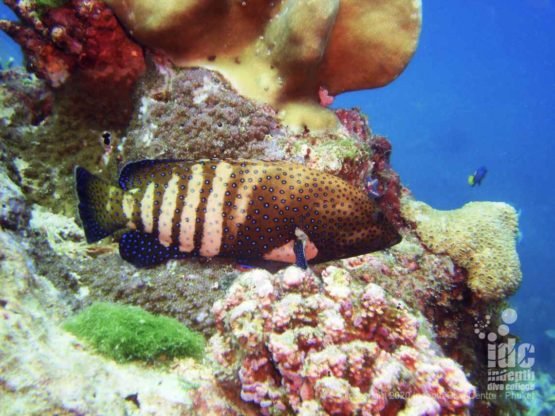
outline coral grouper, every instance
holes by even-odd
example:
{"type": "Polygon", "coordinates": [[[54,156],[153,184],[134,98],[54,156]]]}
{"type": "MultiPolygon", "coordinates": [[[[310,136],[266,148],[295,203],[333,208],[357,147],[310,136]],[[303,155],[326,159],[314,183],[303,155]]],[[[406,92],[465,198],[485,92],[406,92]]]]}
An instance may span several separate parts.
{"type": "Polygon", "coordinates": [[[225,256],[248,260],[261,259],[306,265],[306,260],[319,262],[353,256],[390,247],[400,241],[400,236],[365,192],[332,175],[287,162],[207,160],[192,161],[182,160],[145,160],[127,164],[121,171],[118,187],[101,180],[79,166],[75,170],[80,215],[88,242],[95,242],[121,229],[128,229],[120,240],[120,255],[126,260],[139,267],[152,266],[172,258],[225,256]]]}

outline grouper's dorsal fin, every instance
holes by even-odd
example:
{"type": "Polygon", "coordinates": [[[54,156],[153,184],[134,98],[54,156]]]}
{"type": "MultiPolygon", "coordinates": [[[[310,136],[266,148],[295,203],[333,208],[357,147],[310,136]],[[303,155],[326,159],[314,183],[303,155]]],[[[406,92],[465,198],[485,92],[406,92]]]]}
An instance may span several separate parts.
{"type": "Polygon", "coordinates": [[[147,177],[154,173],[171,169],[171,165],[175,164],[194,163],[193,161],[185,159],[147,159],[145,160],[129,162],[121,169],[118,182],[121,188],[126,191],[135,187],[134,182],[136,180],[140,181],[140,177],[147,177]]]}

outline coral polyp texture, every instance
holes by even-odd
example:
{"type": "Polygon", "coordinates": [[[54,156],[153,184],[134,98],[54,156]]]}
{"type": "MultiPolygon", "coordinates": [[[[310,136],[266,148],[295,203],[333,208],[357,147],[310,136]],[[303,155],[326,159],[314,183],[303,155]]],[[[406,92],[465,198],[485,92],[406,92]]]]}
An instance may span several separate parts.
{"type": "Polygon", "coordinates": [[[329,93],[334,95],[344,91],[378,87],[389,83],[399,75],[412,57],[417,44],[421,25],[420,0],[369,1],[365,0],[286,0],[270,2],[263,0],[235,1],[167,1],[162,8],[160,2],[151,0],[107,0],[109,4],[132,35],[147,47],[164,52],[179,66],[202,66],[218,70],[244,95],[274,104],[308,98],[316,104],[320,87],[326,88],[329,93]]]}
{"type": "Polygon", "coordinates": [[[462,208],[449,211],[436,210],[424,203],[404,197],[401,208],[403,217],[409,223],[413,225],[417,234],[425,246],[435,253],[449,255],[457,265],[466,269],[468,273],[468,286],[476,296],[486,301],[500,300],[512,294],[519,286],[521,279],[520,261],[516,249],[516,240],[518,233],[518,216],[514,208],[505,203],[495,202],[473,202],[465,204],[462,208]]]}
{"type": "Polygon", "coordinates": [[[355,279],[343,268],[329,267],[323,271],[321,279],[311,272],[291,267],[275,275],[262,270],[255,270],[241,275],[231,287],[225,299],[217,302],[213,308],[218,332],[210,339],[209,348],[216,376],[225,387],[238,389],[243,400],[256,403],[262,415],[292,413],[307,415],[402,414],[466,414],[476,392],[457,363],[442,355],[440,351],[420,329],[425,319],[416,315],[402,302],[390,297],[381,287],[373,283],[365,284],[355,279]]]}
{"type": "Polygon", "coordinates": [[[369,140],[371,133],[365,118],[356,110],[344,111],[351,114],[349,121],[333,130],[295,132],[279,121],[275,108],[240,96],[223,77],[214,71],[203,68],[176,69],[162,75],[153,70],[142,81],[138,90],[141,101],[118,149],[125,160],[137,160],[147,158],[180,158],[187,159],[210,158],[239,158],[273,160],[289,160],[339,176],[358,187],[369,170],[369,140]]]}

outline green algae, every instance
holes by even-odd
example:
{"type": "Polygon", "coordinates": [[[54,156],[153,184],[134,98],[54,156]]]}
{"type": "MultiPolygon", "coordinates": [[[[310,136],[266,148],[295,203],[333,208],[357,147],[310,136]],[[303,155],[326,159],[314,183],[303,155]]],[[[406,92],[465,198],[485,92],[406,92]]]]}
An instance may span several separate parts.
{"type": "Polygon", "coordinates": [[[205,343],[203,336],[191,330],[173,318],[154,315],[138,307],[100,302],[94,304],[66,322],[63,326],[66,330],[89,343],[99,352],[110,357],[119,362],[123,362],[135,360],[150,361],[163,358],[170,359],[176,357],[188,357],[201,358],[203,354],[205,343]]]}
{"type": "Polygon", "coordinates": [[[354,159],[361,156],[363,151],[358,143],[350,137],[341,136],[331,140],[321,140],[317,143],[313,143],[309,140],[304,140],[300,139],[295,142],[293,146],[293,153],[303,153],[303,149],[307,146],[311,148],[311,151],[315,153],[320,157],[334,157],[341,160],[348,159],[354,159]]]}
{"type": "Polygon", "coordinates": [[[42,11],[52,8],[56,8],[61,6],[68,2],[68,0],[36,0],[35,2],[38,8],[42,11]]]}

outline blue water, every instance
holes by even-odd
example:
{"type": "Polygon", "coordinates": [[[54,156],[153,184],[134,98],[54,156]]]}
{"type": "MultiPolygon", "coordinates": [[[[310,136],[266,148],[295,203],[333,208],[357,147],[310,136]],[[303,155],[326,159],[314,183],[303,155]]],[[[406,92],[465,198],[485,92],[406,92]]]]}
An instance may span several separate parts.
{"type": "MultiPolygon", "coordinates": [[[[12,57],[16,63],[20,63],[22,59],[22,54],[20,49],[18,45],[14,42],[2,31],[0,31],[0,65],[4,64],[12,57]]],[[[2,3],[0,6],[0,19],[16,20],[16,17],[12,11],[8,8],[2,3]]]]}
{"type": "Polygon", "coordinates": [[[473,200],[505,201],[519,209],[522,239],[518,246],[523,272],[523,284],[512,300],[519,314],[518,320],[512,327],[522,340],[535,344],[538,365],[555,370],[555,365],[549,355],[549,341],[543,331],[555,327],[555,244],[555,167],[555,2],[551,0],[423,0],[423,29],[418,50],[405,72],[394,82],[385,88],[344,94],[336,98],[335,107],[359,106],[369,117],[374,132],[389,137],[394,145],[393,164],[415,196],[437,208],[453,209],[473,200]],[[481,187],[470,188],[466,177],[481,165],[487,165],[489,172],[481,187]]]}
{"type": "MultiPolygon", "coordinates": [[[[555,169],[551,166],[555,151],[555,2],[551,0],[424,0],[424,22],[419,48],[408,68],[395,82],[385,88],[345,94],[337,97],[334,107],[360,107],[369,117],[374,132],[389,137],[394,145],[393,165],[417,198],[441,209],[456,208],[471,200],[508,201],[521,212],[520,221],[522,239],[518,246],[524,277],[522,286],[512,300],[520,316],[512,328],[523,340],[535,344],[538,366],[555,371],[555,364],[549,356],[549,341],[543,331],[555,327],[555,313],[554,238],[555,234],[554,201],[555,169]],[[490,170],[481,187],[470,188],[466,177],[482,164],[490,170]]],[[[0,31],[0,59],[4,60],[11,56],[22,59],[18,48],[0,31]]],[[[5,5],[0,5],[0,17],[7,17],[5,5]]]]}

